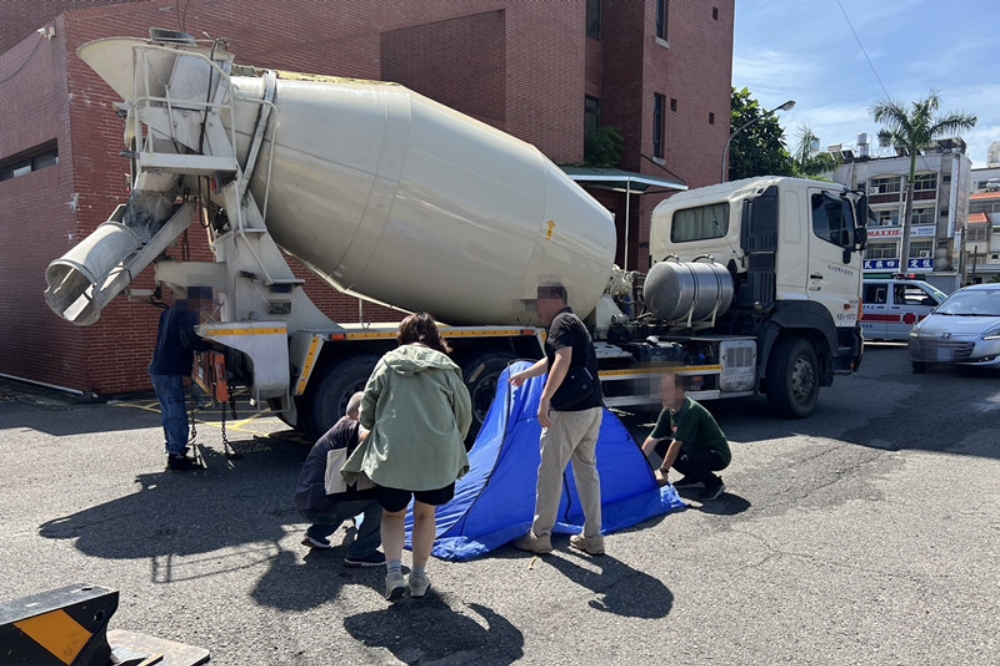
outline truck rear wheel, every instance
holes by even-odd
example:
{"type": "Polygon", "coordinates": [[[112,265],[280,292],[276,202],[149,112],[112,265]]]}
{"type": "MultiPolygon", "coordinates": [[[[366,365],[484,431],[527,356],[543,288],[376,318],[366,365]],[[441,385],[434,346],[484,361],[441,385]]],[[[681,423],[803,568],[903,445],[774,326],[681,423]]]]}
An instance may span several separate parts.
{"type": "Polygon", "coordinates": [[[772,409],[780,416],[788,418],[801,418],[809,415],[814,409],[818,399],[819,387],[819,366],[815,350],[809,341],[800,337],[791,337],[781,341],[774,350],[768,362],[767,377],[767,396],[772,409]]]}
{"type": "Polygon", "coordinates": [[[521,358],[512,352],[502,351],[492,351],[475,356],[471,356],[460,361],[463,371],[463,378],[470,394],[473,412],[473,421],[466,439],[467,446],[471,446],[481,428],[498,389],[497,382],[500,375],[508,365],[521,358]]]}
{"type": "Polygon", "coordinates": [[[314,377],[305,397],[301,403],[306,409],[305,413],[300,414],[300,426],[310,438],[315,439],[322,435],[344,415],[349,399],[355,392],[363,391],[372,371],[380,357],[376,355],[359,355],[344,360],[329,366],[321,378],[314,377]]]}

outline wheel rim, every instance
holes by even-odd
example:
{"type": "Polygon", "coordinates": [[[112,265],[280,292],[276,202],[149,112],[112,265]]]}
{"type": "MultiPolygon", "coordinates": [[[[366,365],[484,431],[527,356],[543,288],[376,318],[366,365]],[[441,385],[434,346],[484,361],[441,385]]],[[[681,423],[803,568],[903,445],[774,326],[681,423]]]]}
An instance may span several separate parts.
{"type": "Polygon", "coordinates": [[[496,391],[499,373],[484,378],[476,384],[472,396],[471,395],[475,420],[480,423],[484,422],[487,413],[493,401],[496,391]]]}
{"type": "Polygon", "coordinates": [[[815,381],[815,372],[812,364],[806,356],[801,355],[796,358],[792,368],[791,383],[792,394],[795,400],[799,404],[807,404],[811,401],[814,389],[815,381]]]}

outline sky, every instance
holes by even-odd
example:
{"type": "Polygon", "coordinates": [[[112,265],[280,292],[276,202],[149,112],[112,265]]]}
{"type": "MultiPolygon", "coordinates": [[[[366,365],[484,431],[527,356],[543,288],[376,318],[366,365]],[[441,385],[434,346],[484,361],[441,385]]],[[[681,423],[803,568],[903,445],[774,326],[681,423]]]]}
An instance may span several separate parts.
{"type": "Polygon", "coordinates": [[[936,90],[942,102],[938,113],[967,112],[979,117],[976,127],[962,135],[974,167],[986,167],[988,146],[1000,138],[1000,3],[995,0],[736,0],[733,86],[739,89],[746,87],[765,109],[771,109],[790,99],[797,101],[793,110],[777,113],[790,149],[795,149],[801,128],[806,125],[819,137],[822,150],[835,143],[853,147],[859,133],[868,133],[872,156],[895,154],[878,146],[877,135],[880,126],[871,119],[871,105],[887,98],[909,104],[936,90]]]}

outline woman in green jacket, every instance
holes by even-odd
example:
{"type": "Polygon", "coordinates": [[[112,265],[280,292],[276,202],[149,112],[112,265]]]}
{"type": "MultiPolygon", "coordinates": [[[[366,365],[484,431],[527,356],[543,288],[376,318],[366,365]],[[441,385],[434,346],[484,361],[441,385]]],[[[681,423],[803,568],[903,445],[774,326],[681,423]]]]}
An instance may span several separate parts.
{"type": "Polygon", "coordinates": [[[408,588],[411,597],[423,597],[430,584],[426,569],[436,534],[436,507],[449,501],[454,495],[455,481],[468,471],[469,463],[464,444],[472,419],[471,400],[460,369],[448,356],[451,350],[442,338],[433,318],[427,312],[407,316],[401,323],[397,335],[399,347],[387,353],[380,359],[366,385],[360,413],[360,423],[371,433],[345,464],[342,474],[349,484],[364,472],[376,485],[376,498],[383,509],[381,535],[387,562],[386,598],[393,601],[400,599],[408,588]],[[414,500],[414,523],[412,537],[412,567],[409,579],[405,584],[401,569],[402,550],[405,538],[405,515],[411,496],[414,500]]]}

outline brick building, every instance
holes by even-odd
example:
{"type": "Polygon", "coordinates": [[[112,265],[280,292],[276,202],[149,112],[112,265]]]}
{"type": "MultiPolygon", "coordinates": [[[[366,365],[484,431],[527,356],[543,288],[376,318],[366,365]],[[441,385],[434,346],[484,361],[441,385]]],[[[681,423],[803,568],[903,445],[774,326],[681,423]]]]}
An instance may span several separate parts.
{"type": "MultiPolygon", "coordinates": [[[[0,374],[73,390],[110,394],[148,388],[145,371],[155,335],[157,312],[147,305],[116,299],[93,327],[78,328],[57,318],[43,300],[45,267],[93,231],[127,197],[128,163],[120,155],[124,125],[113,109],[118,97],[74,53],[81,44],[107,36],[146,36],[152,26],[229,39],[238,62],[268,68],[394,81],[536,145],[557,164],[581,165],[586,124],[619,127],[627,142],[619,170],[577,170],[579,178],[615,215],[619,233],[618,261],[632,268],[648,268],[649,212],[676,186],[696,187],[717,181],[717,162],[728,137],[734,1],[680,2],[665,0],[510,1],[492,0],[341,0],[333,4],[304,0],[51,0],[0,3],[0,117],[6,119],[0,141],[0,362],[0,374]]],[[[296,266],[312,299],[335,321],[358,321],[359,305],[296,266]]],[[[193,231],[189,239],[192,258],[210,258],[205,240],[193,231]]],[[[398,320],[397,313],[366,304],[365,319],[398,320]]],[[[151,270],[137,277],[135,287],[152,287],[151,270]]]]}

